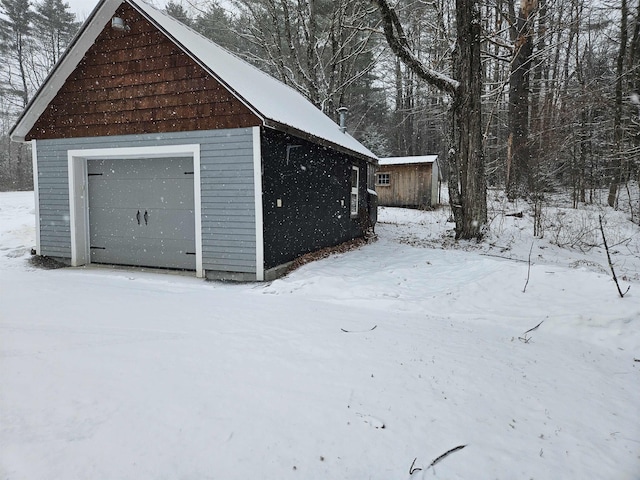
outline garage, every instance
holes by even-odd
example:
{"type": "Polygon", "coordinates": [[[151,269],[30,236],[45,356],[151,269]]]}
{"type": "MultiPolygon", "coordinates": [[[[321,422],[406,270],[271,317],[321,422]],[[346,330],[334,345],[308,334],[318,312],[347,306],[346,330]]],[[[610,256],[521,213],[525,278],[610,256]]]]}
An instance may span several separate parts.
{"type": "Polygon", "coordinates": [[[99,263],[196,270],[196,261],[194,201],[194,171],[192,158],[139,158],[119,159],[93,159],[87,161],[90,258],[92,263],[99,263]]]}
{"type": "Polygon", "coordinates": [[[309,252],[365,236],[370,226],[372,204],[365,180],[376,164],[376,156],[294,89],[265,74],[142,0],[101,0],[10,133],[12,140],[31,143],[36,201],[36,253],[78,267],[99,264],[188,270],[200,278],[217,280],[264,281],[284,274],[295,259],[309,252]],[[361,174],[352,180],[354,168],[361,174]]]}

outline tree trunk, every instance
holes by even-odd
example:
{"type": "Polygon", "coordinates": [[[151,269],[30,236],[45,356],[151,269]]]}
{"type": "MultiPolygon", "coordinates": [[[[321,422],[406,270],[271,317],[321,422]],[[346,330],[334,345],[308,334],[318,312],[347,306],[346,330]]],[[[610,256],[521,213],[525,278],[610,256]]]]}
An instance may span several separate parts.
{"type": "Polygon", "coordinates": [[[626,50],[628,38],[628,33],[627,29],[628,21],[628,9],[627,0],[621,0],[621,18],[620,45],[618,53],[616,69],[615,103],[614,118],[614,149],[611,168],[611,174],[608,201],[609,207],[615,207],[617,199],[618,186],[622,179],[623,170],[621,158],[623,133],[622,130],[622,104],[624,72],[624,63],[626,56],[626,50]]]}
{"type": "Polygon", "coordinates": [[[394,53],[418,77],[451,96],[453,101],[450,113],[450,145],[448,156],[450,173],[449,180],[450,201],[456,226],[456,239],[481,239],[487,226],[486,183],[484,164],[482,117],[481,103],[483,76],[481,60],[481,29],[480,8],[477,0],[456,0],[456,47],[453,53],[453,78],[433,70],[423,63],[412,51],[399,18],[386,0],[373,0],[380,10],[386,39],[394,53]]]}
{"type": "Polygon", "coordinates": [[[530,137],[536,140],[531,145],[531,168],[534,176],[533,181],[534,191],[539,192],[539,183],[543,179],[539,178],[540,173],[541,160],[544,155],[544,146],[543,137],[545,136],[546,122],[544,117],[545,109],[544,107],[548,93],[546,86],[546,81],[548,78],[548,56],[546,36],[547,36],[547,0],[538,0],[538,20],[535,49],[535,66],[532,66],[531,93],[531,106],[530,137]]]}
{"type": "Polygon", "coordinates": [[[482,83],[481,46],[481,25],[479,7],[476,1],[464,0],[456,0],[457,41],[453,57],[453,76],[461,82],[454,98],[451,114],[451,146],[448,157],[450,168],[449,185],[450,201],[456,225],[456,239],[479,239],[483,236],[487,221],[486,186],[484,163],[482,113],[481,105],[482,83]]]}
{"type": "Polygon", "coordinates": [[[533,51],[533,32],[531,16],[537,4],[536,0],[521,0],[519,11],[515,20],[514,51],[511,67],[509,98],[509,132],[508,143],[509,147],[507,162],[507,195],[510,200],[520,197],[525,197],[532,190],[531,179],[531,149],[529,143],[530,77],[531,62],[533,51]]]}

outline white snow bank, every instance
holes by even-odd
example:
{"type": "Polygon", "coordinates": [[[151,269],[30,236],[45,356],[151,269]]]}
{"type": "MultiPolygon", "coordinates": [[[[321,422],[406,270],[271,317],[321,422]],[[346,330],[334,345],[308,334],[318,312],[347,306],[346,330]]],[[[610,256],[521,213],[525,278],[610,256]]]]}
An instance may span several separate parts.
{"type": "MultiPolygon", "coordinates": [[[[634,480],[640,470],[639,353],[640,284],[634,282],[628,295],[620,300],[608,276],[586,268],[572,268],[554,248],[545,249],[545,263],[534,261],[526,293],[522,293],[528,263],[489,256],[493,251],[468,245],[470,251],[446,249],[446,212],[383,210],[378,228],[379,241],[358,250],[307,265],[272,284],[229,285],[176,275],[103,268],[41,270],[30,266],[26,249],[33,245],[33,195],[0,193],[0,478],[25,479],[110,478],[127,479],[190,478],[341,479],[612,478],[634,480]],[[458,445],[467,445],[429,468],[431,461],[458,445]],[[543,319],[545,323],[525,337],[523,333],[543,319]],[[420,470],[409,476],[412,460],[420,470]]],[[[515,241],[507,254],[529,249],[515,241]]]]}

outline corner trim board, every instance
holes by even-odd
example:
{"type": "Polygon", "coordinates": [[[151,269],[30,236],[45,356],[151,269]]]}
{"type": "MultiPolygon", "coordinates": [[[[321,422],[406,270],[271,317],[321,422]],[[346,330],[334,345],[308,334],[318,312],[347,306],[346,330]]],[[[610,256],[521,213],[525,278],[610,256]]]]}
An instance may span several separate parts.
{"type": "Polygon", "coordinates": [[[262,191],[262,166],[261,143],[261,127],[253,127],[253,151],[255,208],[256,247],[256,281],[264,281],[265,277],[264,266],[264,231],[262,191]]]}
{"type": "Polygon", "coordinates": [[[31,140],[32,156],[32,162],[34,193],[35,233],[36,247],[36,254],[41,256],[41,240],[40,223],[39,194],[38,171],[38,166],[37,145],[36,140],[31,140]]]}

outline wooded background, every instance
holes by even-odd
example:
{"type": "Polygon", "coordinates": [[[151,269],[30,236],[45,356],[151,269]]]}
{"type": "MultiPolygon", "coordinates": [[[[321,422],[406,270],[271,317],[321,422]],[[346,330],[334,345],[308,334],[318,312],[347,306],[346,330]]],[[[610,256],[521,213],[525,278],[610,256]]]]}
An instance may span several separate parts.
{"type": "MultiPolygon", "coordinates": [[[[565,189],[575,207],[582,202],[628,203],[636,223],[640,217],[640,199],[631,187],[640,181],[640,0],[487,0],[465,2],[474,6],[480,22],[481,108],[475,109],[481,120],[484,174],[489,187],[504,188],[510,199],[523,198],[539,203],[547,192],[565,189]]],[[[453,79],[458,24],[464,22],[459,4],[448,0],[399,0],[392,2],[361,0],[273,0],[169,1],[166,12],[299,91],[336,121],[338,106],[349,107],[347,130],[379,156],[440,155],[446,175],[451,136],[449,114],[455,95],[426,81],[388,45],[380,6],[389,5],[395,14],[401,43],[413,60],[453,79]]],[[[9,143],[8,131],[67,46],[79,24],[63,0],[0,0],[0,190],[32,188],[29,146],[9,143]]]]}

